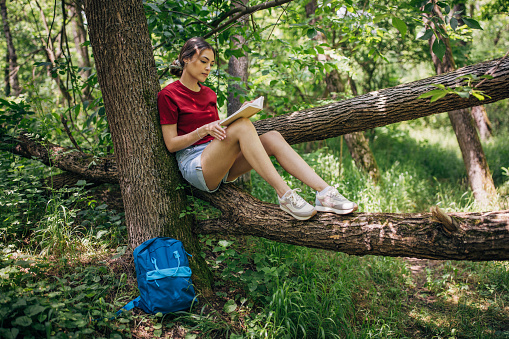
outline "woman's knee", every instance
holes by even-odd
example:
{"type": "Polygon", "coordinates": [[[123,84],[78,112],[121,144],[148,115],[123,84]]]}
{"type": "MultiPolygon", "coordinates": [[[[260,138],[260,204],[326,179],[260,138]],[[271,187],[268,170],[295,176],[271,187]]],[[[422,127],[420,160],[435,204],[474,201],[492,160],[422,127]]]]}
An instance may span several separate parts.
{"type": "Polygon", "coordinates": [[[256,131],[253,124],[252,123],[248,118],[239,118],[227,127],[226,131],[228,136],[228,133],[233,134],[239,134],[237,135],[243,134],[254,131],[256,131]]]}
{"type": "Polygon", "coordinates": [[[269,155],[274,155],[274,152],[278,149],[280,149],[281,145],[286,144],[287,144],[286,141],[281,134],[277,131],[273,130],[266,133],[261,136],[260,137],[261,140],[264,146],[264,147],[269,155]]]}

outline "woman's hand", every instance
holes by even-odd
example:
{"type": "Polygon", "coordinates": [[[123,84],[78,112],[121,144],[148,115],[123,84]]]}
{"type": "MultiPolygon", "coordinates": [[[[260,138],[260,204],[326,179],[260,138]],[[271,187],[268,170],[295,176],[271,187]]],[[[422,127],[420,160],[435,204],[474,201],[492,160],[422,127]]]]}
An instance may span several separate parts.
{"type": "Polygon", "coordinates": [[[226,127],[223,128],[219,123],[219,121],[214,121],[216,122],[213,122],[203,126],[203,127],[208,135],[210,135],[219,140],[224,140],[226,137],[226,127]]]}
{"type": "Polygon", "coordinates": [[[249,100],[251,101],[246,101],[240,106],[242,107],[248,104],[253,102],[255,100],[249,100]]]}

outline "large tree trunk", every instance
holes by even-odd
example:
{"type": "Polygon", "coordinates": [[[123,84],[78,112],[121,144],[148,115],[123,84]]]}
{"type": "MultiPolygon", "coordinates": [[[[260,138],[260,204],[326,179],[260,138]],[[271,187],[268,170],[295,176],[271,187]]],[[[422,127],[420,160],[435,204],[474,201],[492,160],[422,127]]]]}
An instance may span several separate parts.
{"type": "Polygon", "coordinates": [[[160,89],[142,0],[119,0],[115,1],[85,0],[84,7],[88,23],[89,33],[97,68],[98,79],[102,92],[109,125],[114,145],[120,185],[123,199],[130,246],[134,248],[146,240],[158,236],[168,236],[181,240],[187,251],[194,255],[190,261],[195,283],[207,294],[211,292],[211,274],[200,254],[199,242],[191,229],[193,219],[188,216],[180,218],[180,214],[184,211],[187,201],[185,193],[177,188],[182,182],[174,156],[170,156],[163,142],[162,133],[159,126],[156,97],[160,89]]]}
{"type": "MultiPolygon", "coordinates": [[[[475,199],[483,206],[489,206],[496,198],[496,190],[484,153],[480,140],[474,125],[472,117],[467,109],[449,111],[449,117],[457,138],[463,158],[470,186],[473,192],[475,199]]],[[[432,46],[436,39],[435,34],[429,39],[430,51],[437,74],[442,74],[456,70],[449,39],[442,36],[441,38],[446,47],[446,52],[442,61],[437,57],[432,50],[432,46]]],[[[440,10],[436,4],[433,12],[443,20],[440,10]]],[[[425,20],[427,26],[436,28],[431,20],[425,20]]]]}
{"type": "Polygon", "coordinates": [[[6,86],[6,96],[12,95],[16,97],[21,93],[21,87],[19,86],[17,56],[16,51],[14,46],[9,24],[6,4],[6,0],[0,0],[0,12],[2,17],[3,23],[3,28],[6,39],[8,60],[8,66],[9,72],[8,76],[9,82],[9,86],[6,86]],[[7,89],[9,89],[9,93],[7,93],[7,89]]]}
{"type": "MultiPolygon", "coordinates": [[[[468,74],[479,76],[489,73],[493,78],[482,82],[478,88],[486,94],[485,104],[509,98],[509,57],[464,67],[452,72],[378,91],[372,92],[347,100],[339,101],[331,104],[258,121],[254,123],[260,135],[271,130],[278,130],[290,144],[295,144],[310,141],[327,139],[345,134],[379,127],[402,121],[411,120],[455,109],[468,108],[479,104],[479,100],[473,97],[463,99],[456,95],[449,95],[431,104],[428,99],[417,99],[418,96],[435,88],[431,84],[441,84],[447,87],[454,87],[462,82],[456,78],[468,74]]],[[[30,139],[26,136],[21,136],[4,147],[6,150],[28,158],[37,158],[48,164],[50,155],[52,165],[65,171],[80,172],[86,180],[104,182],[117,182],[117,169],[112,159],[108,158],[97,159],[78,157],[76,153],[59,146],[30,139]],[[96,165],[90,165],[93,159],[96,165]]]]}

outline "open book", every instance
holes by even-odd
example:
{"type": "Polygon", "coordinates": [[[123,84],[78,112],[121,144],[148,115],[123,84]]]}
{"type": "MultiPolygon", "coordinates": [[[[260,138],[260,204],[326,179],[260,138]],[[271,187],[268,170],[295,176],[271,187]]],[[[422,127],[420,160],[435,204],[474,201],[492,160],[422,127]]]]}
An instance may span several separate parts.
{"type": "Polygon", "coordinates": [[[237,111],[233,114],[220,122],[220,125],[225,126],[229,125],[236,120],[240,118],[248,118],[252,116],[258,112],[263,109],[264,96],[260,96],[252,102],[249,103],[243,106],[237,111]]]}

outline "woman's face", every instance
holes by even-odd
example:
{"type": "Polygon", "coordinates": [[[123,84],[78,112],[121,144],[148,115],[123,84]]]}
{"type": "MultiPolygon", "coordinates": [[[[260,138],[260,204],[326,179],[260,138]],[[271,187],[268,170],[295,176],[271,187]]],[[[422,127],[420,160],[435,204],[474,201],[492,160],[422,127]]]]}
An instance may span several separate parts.
{"type": "Polygon", "coordinates": [[[199,54],[195,53],[191,59],[185,59],[186,65],[184,68],[184,72],[186,72],[188,77],[190,76],[199,82],[204,82],[208,76],[211,70],[211,67],[214,66],[215,60],[213,51],[210,49],[203,49],[199,54]]]}

